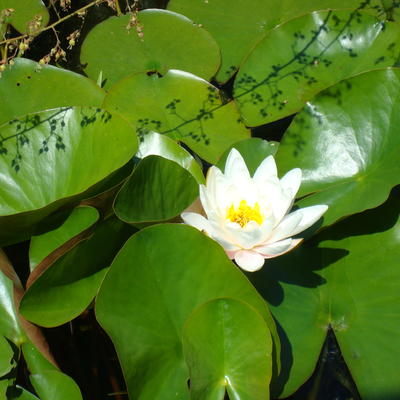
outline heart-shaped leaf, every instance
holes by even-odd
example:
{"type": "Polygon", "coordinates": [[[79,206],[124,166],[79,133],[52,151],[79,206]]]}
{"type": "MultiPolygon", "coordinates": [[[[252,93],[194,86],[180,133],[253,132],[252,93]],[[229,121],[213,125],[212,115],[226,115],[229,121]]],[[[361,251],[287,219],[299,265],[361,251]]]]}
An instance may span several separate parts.
{"type": "Polygon", "coordinates": [[[320,91],[343,79],[367,70],[394,65],[400,53],[400,24],[392,22],[379,22],[376,17],[364,12],[355,11],[333,11],[317,12],[299,17],[275,28],[259,43],[240,69],[235,81],[234,90],[234,98],[245,121],[248,126],[256,126],[285,117],[298,111],[320,91]]]}
{"type": "Polygon", "coordinates": [[[101,71],[106,86],[109,87],[117,81],[131,73],[139,72],[156,71],[163,74],[169,69],[179,69],[187,71],[206,79],[211,79],[218,69],[220,62],[219,47],[208,32],[184,16],[173,12],[159,9],[148,9],[138,13],[135,25],[128,29],[128,25],[133,21],[131,15],[112,17],[94,27],[85,40],[82,46],[81,59],[82,64],[87,64],[85,72],[96,81],[101,71]]]}
{"type": "Polygon", "coordinates": [[[178,141],[182,141],[207,161],[215,163],[224,151],[235,142],[248,138],[249,133],[241,121],[237,110],[232,102],[224,104],[218,89],[202,79],[182,71],[172,70],[160,78],[156,73],[150,76],[146,74],[134,74],[122,80],[111,88],[102,106],[106,109],[121,114],[136,127],[140,137],[151,131],[155,131],[168,136],[178,141]]]}
{"type": "Polygon", "coordinates": [[[269,384],[272,372],[272,341],[268,327],[260,314],[243,302],[233,299],[225,298],[210,301],[201,306],[190,316],[185,324],[183,332],[183,347],[184,355],[190,371],[190,384],[191,400],[216,399],[223,400],[226,389],[231,399],[249,400],[258,399],[269,400],[269,384]]]}
{"type": "Polygon", "coordinates": [[[153,222],[167,220],[171,219],[177,216],[195,200],[199,193],[199,187],[193,176],[185,169],[173,161],[157,156],[152,155],[145,158],[140,162],[119,192],[115,200],[114,209],[117,216],[122,220],[129,223],[153,222]]]}
{"type": "Polygon", "coordinates": [[[386,200],[392,187],[400,183],[400,165],[399,161],[400,141],[398,130],[400,123],[400,99],[398,95],[400,88],[400,69],[388,69],[369,72],[338,84],[323,92],[313,101],[308,103],[302,112],[295,118],[281,142],[277,155],[277,162],[282,172],[299,166],[303,172],[303,179],[300,191],[300,196],[312,194],[299,202],[300,207],[315,204],[328,204],[329,208],[324,217],[324,224],[330,224],[345,216],[378,206],[386,200]]]}
{"type": "MultiPolygon", "coordinates": [[[[226,256],[222,248],[216,243],[192,227],[181,224],[162,224],[145,228],[128,240],[115,259],[100,289],[96,303],[96,314],[100,323],[113,340],[123,369],[130,397],[153,400],[171,398],[189,399],[189,394],[186,382],[189,376],[182,354],[182,329],[186,320],[196,307],[210,300],[221,297],[231,297],[244,301],[256,309],[262,316],[271,330],[275,346],[280,346],[276,341],[276,331],[266,305],[239,270],[226,256]]],[[[275,351],[279,352],[279,348],[275,347],[275,351]]]]}

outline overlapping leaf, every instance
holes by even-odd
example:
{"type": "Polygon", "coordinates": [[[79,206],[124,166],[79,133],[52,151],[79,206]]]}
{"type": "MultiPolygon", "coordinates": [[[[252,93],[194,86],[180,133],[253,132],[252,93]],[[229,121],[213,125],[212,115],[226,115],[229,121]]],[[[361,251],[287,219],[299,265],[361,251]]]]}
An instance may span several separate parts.
{"type": "Polygon", "coordinates": [[[268,327],[260,314],[244,303],[234,299],[224,298],[210,301],[201,306],[190,316],[185,324],[183,334],[183,346],[185,358],[189,366],[191,399],[196,400],[210,399],[223,400],[226,390],[230,399],[250,400],[257,399],[269,399],[269,384],[272,373],[272,341],[268,327]]]}
{"type": "Polygon", "coordinates": [[[232,144],[249,136],[249,132],[240,120],[238,112],[233,103],[224,104],[218,89],[202,79],[182,71],[172,70],[163,76],[142,74],[134,74],[122,80],[111,88],[102,106],[106,109],[121,114],[135,126],[140,137],[151,131],[164,134],[178,141],[182,141],[203,158],[208,161],[215,163],[224,151],[232,144]]]}
{"type": "Polygon", "coordinates": [[[129,124],[119,117],[99,109],[77,108],[64,108],[28,115],[23,118],[13,120],[0,128],[0,168],[2,172],[0,179],[0,243],[8,243],[31,236],[40,221],[66,203],[79,200],[89,188],[105,178],[129,161],[136,151],[137,147],[136,137],[129,124]]]}
{"type": "Polygon", "coordinates": [[[303,172],[303,180],[299,195],[310,195],[299,202],[300,206],[315,204],[326,204],[330,206],[324,217],[324,224],[329,224],[345,216],[377,206],[385,201],[392,187],[400,183],[400,165],[399,161],[400,141],[398,130],[400,123],[400,69],[386,69],[366,73],[336,85],[321,93],[316,99],[309,103],[295,119],[282,140],[277,155],[277,159],[280,170],[284,172],[295,167],[300,167],[303,172]]]}
{"type": "Polygon", "coordinates": [[[362,399],[371,400],[385,399],[394,400],[400,396],[400,387],[396,365],[399,355],[397,343],[400,312],[400,302],[398,286],[400,270],[398,263],[400,252],[399,193],[397,189],[386,203],[378,208],[350,217],[325,231],[313,241],[286,255],[270,261],[261,272],[252,275],[252,280],[271,305],[273,313],[282,329],[283,341],[283,373],[278,381],[274,383],[275,393],[285,397],[297,389],[311,374],[315,366],[328,326],[332,327],[336,335],[345,360],[356,383],[362,399]]]}
{"type": "Polygon", "coordinates": [[[276,332],[267,307],[242,274],[228,259],[219,245],[193,228],[179,224],[162,224],[143,229],[127,242],[114,261],[101,287],[96,304],[96,314],[100,323],[112,338],[120,359],[126,380],[130,397],[152,400],[170,398],[188,399],[189,395],[187,386],[188,370],[183,358],[181,334],[184,323],[193,310],[208,300],[221,297],[232,297],[248,303],[260,313],[270,328],[276,347],[276,332]]]}
{"type": "MultiPolygon", "coordinates": [[[[270,29],[286,21],[309,12],[321,10],[342,8],[353,9],[361,8],[376,14],[383,13],[383,8],[380,1],[373,1],[351,0],[344,2],[340,0],[304,0],[300,2],[295,0],[283,0],[278,2],[274,0],[253,0],[250,7],[248,1],[242,0],[231,1],[227,0],[215,0],[211,1],[197,0],[169,0],[168,9],[187,15],[194,21],[203,25],[213,36],[220,46],[222,55],[222,64],[217,76],[218,81],[225,82],[234,74],[243,60],[270,29]]],[[[268,53],[269,58],[272,53],[268,53]]]]}
{"type": "Polygon", "coordinates": [[[210,79],[216,72],[220,63],[220,55],[218,46],[211,35],[200,26],[195,24],[186,17],[173,12],[157,9],[150,9],[139,12],[135,24],[128,30],[132,15],[126,15],[110,18],[95,27],[89,34],[83,43],[81,60],[86,66],[85,72],[96,81],[101,72],[106,86],[109,87],[117,81],[131,73],[139,72],[156,71],[163,74],[170,69],[179,69],[187,71],[206,79],[210,79]]]}
{"type": "Polygon", "coordinates": [[[376,17],[364,12],[355,11],[333,11],[317,12],[297,18],[272,30],[257,46],[241,67],[234,84],[234,98],[247,125],[254,126],[276,120],[296,112],[318,92],[341,80],[364,71],[394,65],[400,53],[400,25],[395,22],[379,22],[376,17]]]}

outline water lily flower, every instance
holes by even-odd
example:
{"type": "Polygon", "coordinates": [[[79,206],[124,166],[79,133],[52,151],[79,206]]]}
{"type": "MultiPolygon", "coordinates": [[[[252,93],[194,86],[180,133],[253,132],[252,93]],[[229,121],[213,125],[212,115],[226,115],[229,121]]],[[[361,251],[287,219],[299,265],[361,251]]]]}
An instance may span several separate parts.
{"type": "Polygon", "coordinates": [[[317,205],[298,209],[290,213],[293,203],[301,182],[301,171],[298,167],[289,171],[279,180],[276,165],[273,156],[265,157],[252,178],[241,155],[236,149],[231,149],[226,162],[224,174],[219,168],[211,166],[207,174],[206,185],[200,185],[200,200],[206,216],[193,212],[184,212],[181,216],[184,222],[204,232],[222,246],[230,259],[234,259],[238,266],[247,271],[257,271],[264,265],[265,259],[274,258],[291,250],[301,242],[301,238],[291,238],[312,225],[324,214],[328,207],[324,205],[317,205]]]}

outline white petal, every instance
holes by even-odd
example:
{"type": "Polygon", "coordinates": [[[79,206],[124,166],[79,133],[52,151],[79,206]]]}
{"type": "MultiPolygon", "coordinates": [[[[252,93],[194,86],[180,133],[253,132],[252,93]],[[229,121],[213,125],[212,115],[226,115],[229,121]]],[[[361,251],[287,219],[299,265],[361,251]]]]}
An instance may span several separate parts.
{"type": "Polygon", "coordinates": [[[242,181],[247,181],[250,179],[250,175],[244,160],[240,153],[235,149],[233,148],[230,152],[226,161],[225,167],[224,174],[228,179],[239,184],[242,181]]]}
{"type": "Polygon", "coordinates": [[[302,220],[302,214],[294,212],[285,216],[283,219],[275,228],[272,233],[272,234],[268,240],[270,243],[279,241],[287,238],[293,236],[293,233],[298,226],[302,220]]]}
{"type": "Polygon", "coordinates": [[[296,168],[289,171],[282,177],[280,181],[282,189],[290,189],[293,198],[295,197],[299,189],[301,183],[302,175],[301,169],[297,168],[296,168]]]}
{"type": "Polygon", "coordinates": [[[279,201],[274,201],[272,204],[272,209],[275,220],[275,226],[276,226],[281,222],[283,218],[287,213],[293,205],[294,199],[289,188],[281,191],[279,201]]]}
{"type": "Polygon", "coordinates": [[[246,226],[247,229],[242,228],[239,224],[232,222],[227,222],[225,225],[225,230],[229,236],[230,240],[235,244],[240,247],[244,249],[250,249],[258,244],[262,242],[263,237],[266,235],[263,229],[254,221],[250,221],[246,226]]]}
{"type": "Polygon", "coordinates": [[[190,212],[185,212],[181,214],[181,217],[185,223],[192,226],[201,231],[206,231],[207,233],[211,233],[211,226],[208,220],[201,215],[196,213],[190,212]]]}
{"type": "Polygon", "coordinates": [[[264,159],[257,169],[253,177],[254,181],[262,183],[264,180],[272,178],[270,177],[276,178],[277,176],[277,169],[275,161],[273,156],[271,155],[264,159]]]}
{"type": "Polygon", "coordinates": [[[328,207],[327,205],[316,205],[297,210],[289,215],[296,214],[300,214],[302,217],[300,222],[295,229],[291,232],[290,236],[295,235],[303,231],[311,226],[320,219],[323,214],[327,211],[328,207]]]}
{"type": "Polygon", "coordinates": [[[249,250],[240,250],[235,254],[234,258],[239,267],[247,271],[252,272],[259,270],[263,266],[265,261],[263,256],[256,252],[249,250]]]}
{"type": "Polygon", "coordinates": [[[255,248],[255,250],[259,252],[267,259],[274,258],[284,254],[290,251],[298,245],[303,239],[287,239],[267,245],[255,248]]]}

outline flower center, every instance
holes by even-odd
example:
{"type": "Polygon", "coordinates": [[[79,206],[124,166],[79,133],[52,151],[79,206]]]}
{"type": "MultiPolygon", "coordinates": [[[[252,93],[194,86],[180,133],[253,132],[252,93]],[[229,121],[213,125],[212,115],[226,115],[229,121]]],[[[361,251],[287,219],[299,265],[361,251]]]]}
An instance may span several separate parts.
{"type": "Polygon", "coordinates": [[[263,216],[261,215],[260,208],[259,204],[256,202],[253,207],[249,206],[246,200],[241,200],[240,204],[236,209],[233,204],[232,204],[227,211],[227,217],[230,221],[238,223],[242,228],[250,221],[254,221],[258,223],[258,224],[262,224],[263,220],[263,216]]]}

